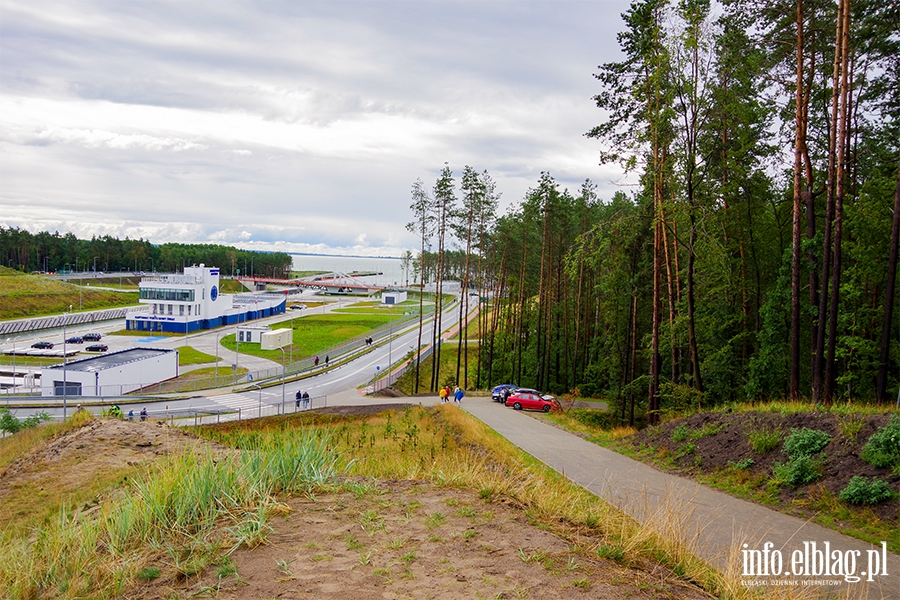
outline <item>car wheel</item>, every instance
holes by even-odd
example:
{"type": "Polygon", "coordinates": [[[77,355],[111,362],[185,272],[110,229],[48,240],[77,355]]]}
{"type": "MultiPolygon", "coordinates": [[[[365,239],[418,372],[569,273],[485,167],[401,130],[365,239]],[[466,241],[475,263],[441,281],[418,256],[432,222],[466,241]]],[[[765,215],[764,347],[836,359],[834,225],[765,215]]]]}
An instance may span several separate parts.
{"type": "Polygon", "coordinates": [[[514,409],[517,410],[521,410],[522,408],[522,407],[521,403],[517,402],[515,402],[513,406],[514,409]]]}
{"type": "Polygon", "coordinates": [[[545,404],[542,409],[545,413],[550,411],[551,407],[549,404],[545,404]]]}

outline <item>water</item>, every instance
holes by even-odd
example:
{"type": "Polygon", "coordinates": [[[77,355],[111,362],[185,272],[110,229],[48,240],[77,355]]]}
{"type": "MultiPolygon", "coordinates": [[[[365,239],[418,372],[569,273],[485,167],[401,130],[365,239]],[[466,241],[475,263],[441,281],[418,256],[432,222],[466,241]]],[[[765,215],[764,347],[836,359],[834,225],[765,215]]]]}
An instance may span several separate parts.
{"type": "MultiPolygon", "coordinates": [[[[295,271],[316,271],[349,273],[355,271],[382,273],[378,275],[365,278],[366,282],[381,286],[396,285],[405,285],[407,280],[403,270],[402,261],[398,258],[381,258],[327,255],[301,255],[293,254],[292,259],[292,266],[295,271]]],[[[411,263],[408,275],[410,282],[414,279],[411,263]]]]}

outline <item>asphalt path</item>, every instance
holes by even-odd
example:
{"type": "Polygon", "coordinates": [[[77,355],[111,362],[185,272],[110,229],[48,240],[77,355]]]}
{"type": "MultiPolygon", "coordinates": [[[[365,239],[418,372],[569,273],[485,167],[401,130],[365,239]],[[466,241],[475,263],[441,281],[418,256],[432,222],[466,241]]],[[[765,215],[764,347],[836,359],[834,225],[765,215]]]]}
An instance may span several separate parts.
{"type": "Polygon", "coordinates": [[[794,586],[801,589],[813,581],[824,591],[844,597],[900,599],[900,556],[801,519],[783,514],[666,473],[582,439],[548,423],[484,398],[471,398],[463,401],[463,408],[521,449],[664,536],[676,536],[692,551],[722,571],[730,571],[740,576],[744,585],[756,587],[794,586]],[[761,558],[766,550],[768,575],[760,575],[761,569],[744,567],[744,558],[761,558]],[[820,568],[822,553],[828,547],[829,576],[820,568]],[[776,555],[781,557],[780,575],[774,575],[776,555]],[[855,582],[844,577],[851,571],[862,580],[855,582]],[[879,574],[868,580],[877,565],[879,574]],[[813,565],[814,554],[821,559],[813,565]]]}

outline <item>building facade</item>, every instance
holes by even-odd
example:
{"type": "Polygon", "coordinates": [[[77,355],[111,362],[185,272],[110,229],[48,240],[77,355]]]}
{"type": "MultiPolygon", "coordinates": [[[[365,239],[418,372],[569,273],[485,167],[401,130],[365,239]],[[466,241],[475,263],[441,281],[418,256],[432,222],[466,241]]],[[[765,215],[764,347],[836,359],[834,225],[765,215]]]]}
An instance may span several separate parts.
{"type": "Polygon", "coordinates": [[[143,277],[139,285],[139,302],[147,307],[146,311],[129,314],[126,320],[126,329],[153,332],[186,333],[241,323],[286,312],[286,296],[263,294],[233,295],[219,293],[219,268],[202,265],[185,267],[183,274],[167,274],[143,277]]]}

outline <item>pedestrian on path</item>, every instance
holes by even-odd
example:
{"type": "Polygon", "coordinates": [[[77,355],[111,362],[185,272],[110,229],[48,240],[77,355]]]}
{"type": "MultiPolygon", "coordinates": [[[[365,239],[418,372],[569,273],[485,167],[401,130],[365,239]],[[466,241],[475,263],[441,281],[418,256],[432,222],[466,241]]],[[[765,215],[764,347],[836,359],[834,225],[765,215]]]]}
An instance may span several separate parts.
{"type": "Polygon", "coordinates": [[[302,395],[302,392],[303,391],[299,390],[296,393],[295,397],[296,401],[295,406],[298,410],[300,407],[302,395]]]}
{"type": "Polygon", "coordinates": [[[302,395],[302,399],[303,409],[305,410],[309,408],[310,398],[310,397],[307,391],[304,391],[302,395]]]}
{"type": "Polygon", "coordinates": [[[454,395],[455,401],[457,405],[461,405],[461,400],[464,396],[464,392],[458,387],[460,386],[456,386],[454,395]]]}
{"type": "Polygon", "coordinates": [[[329,355],[326,355],[325,360],[325,366],[327,367],[329,363],[329,355]]]}
{"type": "Polygon", "coordinates": [[[316,366],[317,367],[319,363],[319,358],[317,354],[314,359],[314,366],[316,366]]]}
{"type": "Polygon", "coordinates": [[[442,387],[439,392],[439,395],[441,404],[443,404],[447,402],[447,389],[444,387],[442,387]]]}

